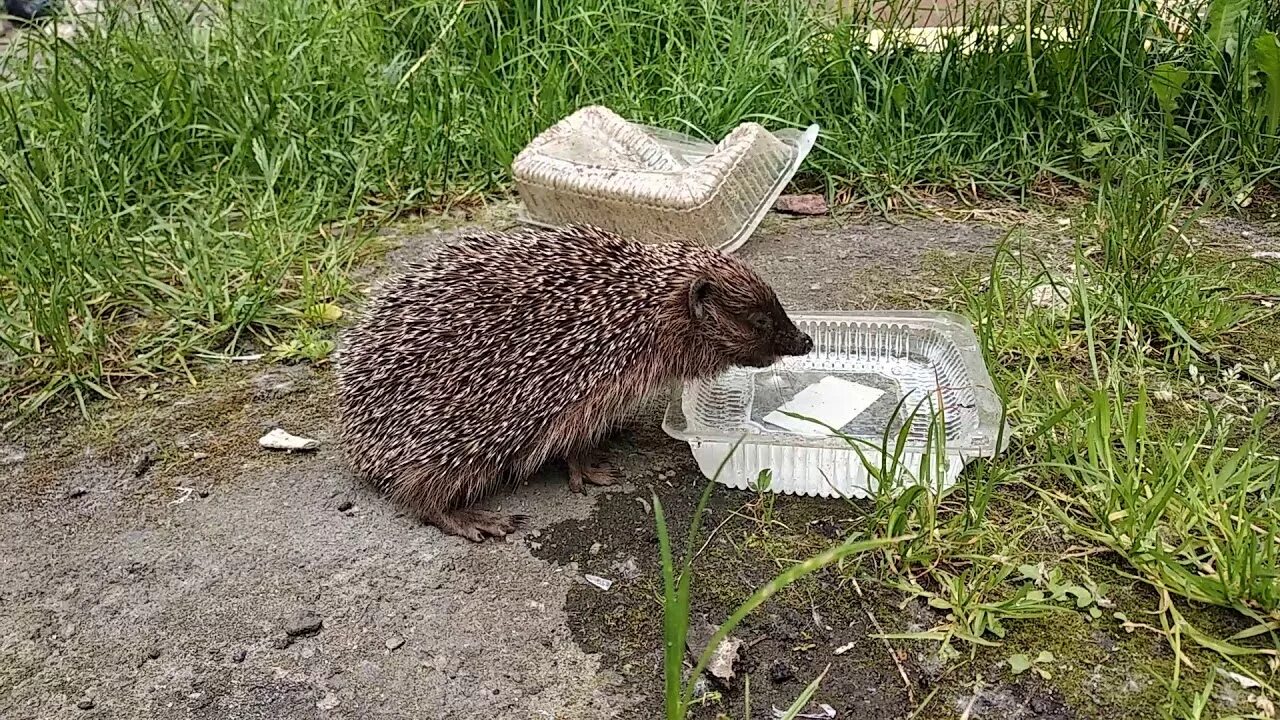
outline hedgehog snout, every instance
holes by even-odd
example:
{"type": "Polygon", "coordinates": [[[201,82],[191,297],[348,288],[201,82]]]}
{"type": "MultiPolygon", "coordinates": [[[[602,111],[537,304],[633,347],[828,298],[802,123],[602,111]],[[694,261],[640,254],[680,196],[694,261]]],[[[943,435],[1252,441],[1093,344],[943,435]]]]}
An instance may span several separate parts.
{"type": "Polygon", "coordinates": [[[811,352],[814,346],[812,338],[806,333],[797,330],[787,335],[779,345],[779,350],[780,354],[790,356],[802,356],[811,352]]]}

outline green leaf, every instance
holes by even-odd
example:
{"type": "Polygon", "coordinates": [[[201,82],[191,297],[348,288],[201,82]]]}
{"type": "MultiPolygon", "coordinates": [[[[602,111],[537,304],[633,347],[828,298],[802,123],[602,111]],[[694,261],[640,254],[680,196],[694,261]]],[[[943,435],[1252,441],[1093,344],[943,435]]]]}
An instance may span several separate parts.
{"type": "Polygon", "coordinates": [[[1150,85],[1162,110],[1168,118],[1177,108],[1178,100],[1183,93],[1185,83],[1189,76],[1189,72],[1186,68],[1176,64],[1167,62],[1159,65],[1153,70],[1150,85]]]}
{"type": "Polygon", "coordinates": [[[1052,652],[1046,650],[1039,653],[1034,662],[1038,664],[1047,663],[1053,663],[1056,659],[1052,652]]]}
{"type": "Polygon", "coordinates": [[[1038,564],[1023,564],[1018,567],[1018,570],[1022,578],[1037,582],[1041,579],[1042,566],[1038,564]]]}
{"type": "Polygon", "coordinates": [[[1089,142],[1082,145],[1081,153],[1085,159],[1093,159],[1104,152],[1110,148],[1110,142],[1089,142]]]}
{"type": "Polygon", "coordinates": [[[1230,54],[1234,54],[1239,22],[1248,10],[1249,0],[1213,0],[1208,10],[1208,38],[1213,46],[1230,54]]]}
{"type": "Polygon", "coordinates": [[[1280,40],[1275,32],[1268,31],[1256,38],[1254,45],[1254,60],[1260,70],[1267,76],[1266,93],[1266,103],[1268,123],[1268,133],[1275,134],[1280,127],[1280,40]]]}
{"type": "Polygon", "coordinates": [[[908,90],[906,85],[900,83],[894,85],[890,93],[891,100],[896,109],[901,110],[905,110],[908,97],[908,90]]]}
{"type": "Polygon", "coordinates": [[[756,491],[761,492],[768,490],[772,482],[772,470],[767,468],[760,471],[755,481],[754,488],[756,491]]]}
{"type": "Polygon", "coordinates": [[[928,604],[932,607],[939,609],[952,609],[953,605],[945,599],[938,597],[933,597],[929,599],[928,604]]]}
{"type": "Polygon", "coordinates": [[[1008,659],[1010,669],[1013,675],[1020,675],[1030,668],[1032,663],[1026,654],[1015,654],[1008,659]]]}
{"type": "Polygon", "coordinates": [[[1094,603],[1094,599],[1089,590],[1079,586],[1070,586],[1064,589],[1066,593],[1075,597],[1077,608],[1084,608],[1094,603]]]}
{"type": "Polygon", "coordinates": [[[320,303],[310,307],[305,311],[304,316],[310,321],[317,324],[331,324],[340,320],[343,315],[343,311],[339,306],[329,303],[320,303]]]}

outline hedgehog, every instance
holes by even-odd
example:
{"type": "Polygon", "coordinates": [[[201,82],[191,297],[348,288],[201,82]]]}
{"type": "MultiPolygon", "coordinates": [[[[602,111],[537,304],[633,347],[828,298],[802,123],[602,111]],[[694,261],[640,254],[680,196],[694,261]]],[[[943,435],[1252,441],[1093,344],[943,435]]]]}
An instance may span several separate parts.
{"type": "Polygon", "coordinates": [[[353,469],[392,499],[441,531],[478,542],[512,533],[527,518],[471,507],[501,484],[527,478],[549,461],[567,462],[570,491],[614,483],[613,470],[596,459],[599,442],[649,395],[675,382],[712,377],[732,366],[768,367],[784,356],[806,355],[814,344],[788,317],[772,288],[743,262],[711,248],[687,242],[652,244],[629,240],[596,227],[579,225],[562,228],[471,233],[444,247],[426,263],[414,264],[375,292],[362,318],[345,333],[337,359],[342,441],[353,469]]]}

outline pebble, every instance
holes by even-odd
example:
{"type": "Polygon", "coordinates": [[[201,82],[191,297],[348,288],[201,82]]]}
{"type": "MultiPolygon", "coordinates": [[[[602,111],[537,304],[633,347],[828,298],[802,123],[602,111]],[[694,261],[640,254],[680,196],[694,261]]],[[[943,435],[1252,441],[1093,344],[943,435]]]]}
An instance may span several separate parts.
{"type": "Polygon", "coordinates": [[[384,643],[388,651],[394,651],[405,645],[405,639],[400,636],[396,635],[388,638],[384,643]]]}
{"type": "Polygon", "coordinates": [[[139,478],[146,474],[147,472],[155,463],[154,454],[157,449],[153,446],[149,446],[140,450],[138,454],[134,456],[132,466],[132,472],[135,477],[139,478]]]}
{"type": "Polygon", "coordinates": [[[630,557],[622,562],[613,564],[613,567],[623,579],[630,580],[634,580],[642,575],[635,557],[630,557]]]}
{"type": "Polygon", "coordinates": [[[826,215],[829,211],[824,195],[818,194],[799,194],[795,195],[782,195],[775,201],[775,210],[781,213],[796,215],[826,215]]]}
{"type": "Polygon", "coordinates": [[[329,693],[316,703],[316,708],[325,711],[334,709],[339,706],[340,702],[341,702],[337,695],[329,693]]]}
{"type": "Polygon", "coordinates": [[[598,555],[602,549],[602,544],[598,542],[594,542],[590,547],[588,551],[590,555],[598,555]]]}
{"type": "Polygon", "coordinates": [[[27,455],[23,450],[13,446],[6,445],[0,447],[0,467],[15,465],[25,462],[27,455]]]}
{"type": "Polygon", "coordinates": [[[162,653],[161,648],[157,646],[153,646],[147,650],[147,657],[152,660],[156,660],[160,658],[162,653]]]}
{"type": "Polygon", "coordinates": [[[286,623],[284,629],[287,636],[291,637],[308,636],[318,633],[323,628],[323,620],[317,614],[310,612],[303,612],[293,618],[286,623]]]}
{"type": "Polygon", "coordinates": [[[92,710],[95,706],[94,701],[90,698],[86,696],[82,698],[78,701],[77,706],[80,710],[92,710]]]}
{"type": "Polygon", "coordinates": [[[234,651],[231,657],[232,661],[236,663],[241,663],[246,659],[247,653],[244,649],[238,649],[234,651]]]}
{"type": "Polygon", "coordinates": [[[770,667],[769,672],[771,680],[775,683],[780,683],[785,682],[794,678],[794,669],[786,662],[782,660],[776,660],[770,667]]]}
{"type": "Polygon", "coordinates": [[[354,507],[354,503],[348,498],[344,497],[339,499],[336,506],[339,512],[346,512],[354,507]]]}
{"type": "Polygon", "coordinates": [[[287,634],[283,634],[276,637],[273,641],[272,647],[279,650],[286,649],[292,645],[295,639],[287,634]]]}

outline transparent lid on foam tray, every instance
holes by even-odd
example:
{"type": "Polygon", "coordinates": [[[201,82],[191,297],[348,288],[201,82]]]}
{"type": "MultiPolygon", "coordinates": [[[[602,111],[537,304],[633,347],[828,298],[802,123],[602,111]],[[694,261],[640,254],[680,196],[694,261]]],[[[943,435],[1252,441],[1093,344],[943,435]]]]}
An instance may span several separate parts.
{"type": "Polygon", "coordinates": [[[519,220],[529,224],[551,227],[587,223],[642,241],[692,240],[730,252],[740,247],[756,229],[814,145],[820,128],[771,132],[755,122],[742,123],[717,144],[679,133],[629,122],[605,107],[591,106],[576,111],[537,136],[513,161],[513,175],[525,209],[519,220]]]}
{"type": "Polygon", "coordinates": [[[959,315],[938,312],[794,314],[791,319],[813,338],[815,348],[808,356],[788,358],[769,368],[733,368],[710,380],[689,382],[674,391],[663,425],[669,435],[688,443],[704,475],[730,487],[751,488],[766,469],[772,478],[769,490],[802,495],[862,497],[875,493],[884,481],[925,484],[939,488],[953,484],[968,461],[1001,453],[1009,441],[999,401],[970,323],[959,315]]]}

